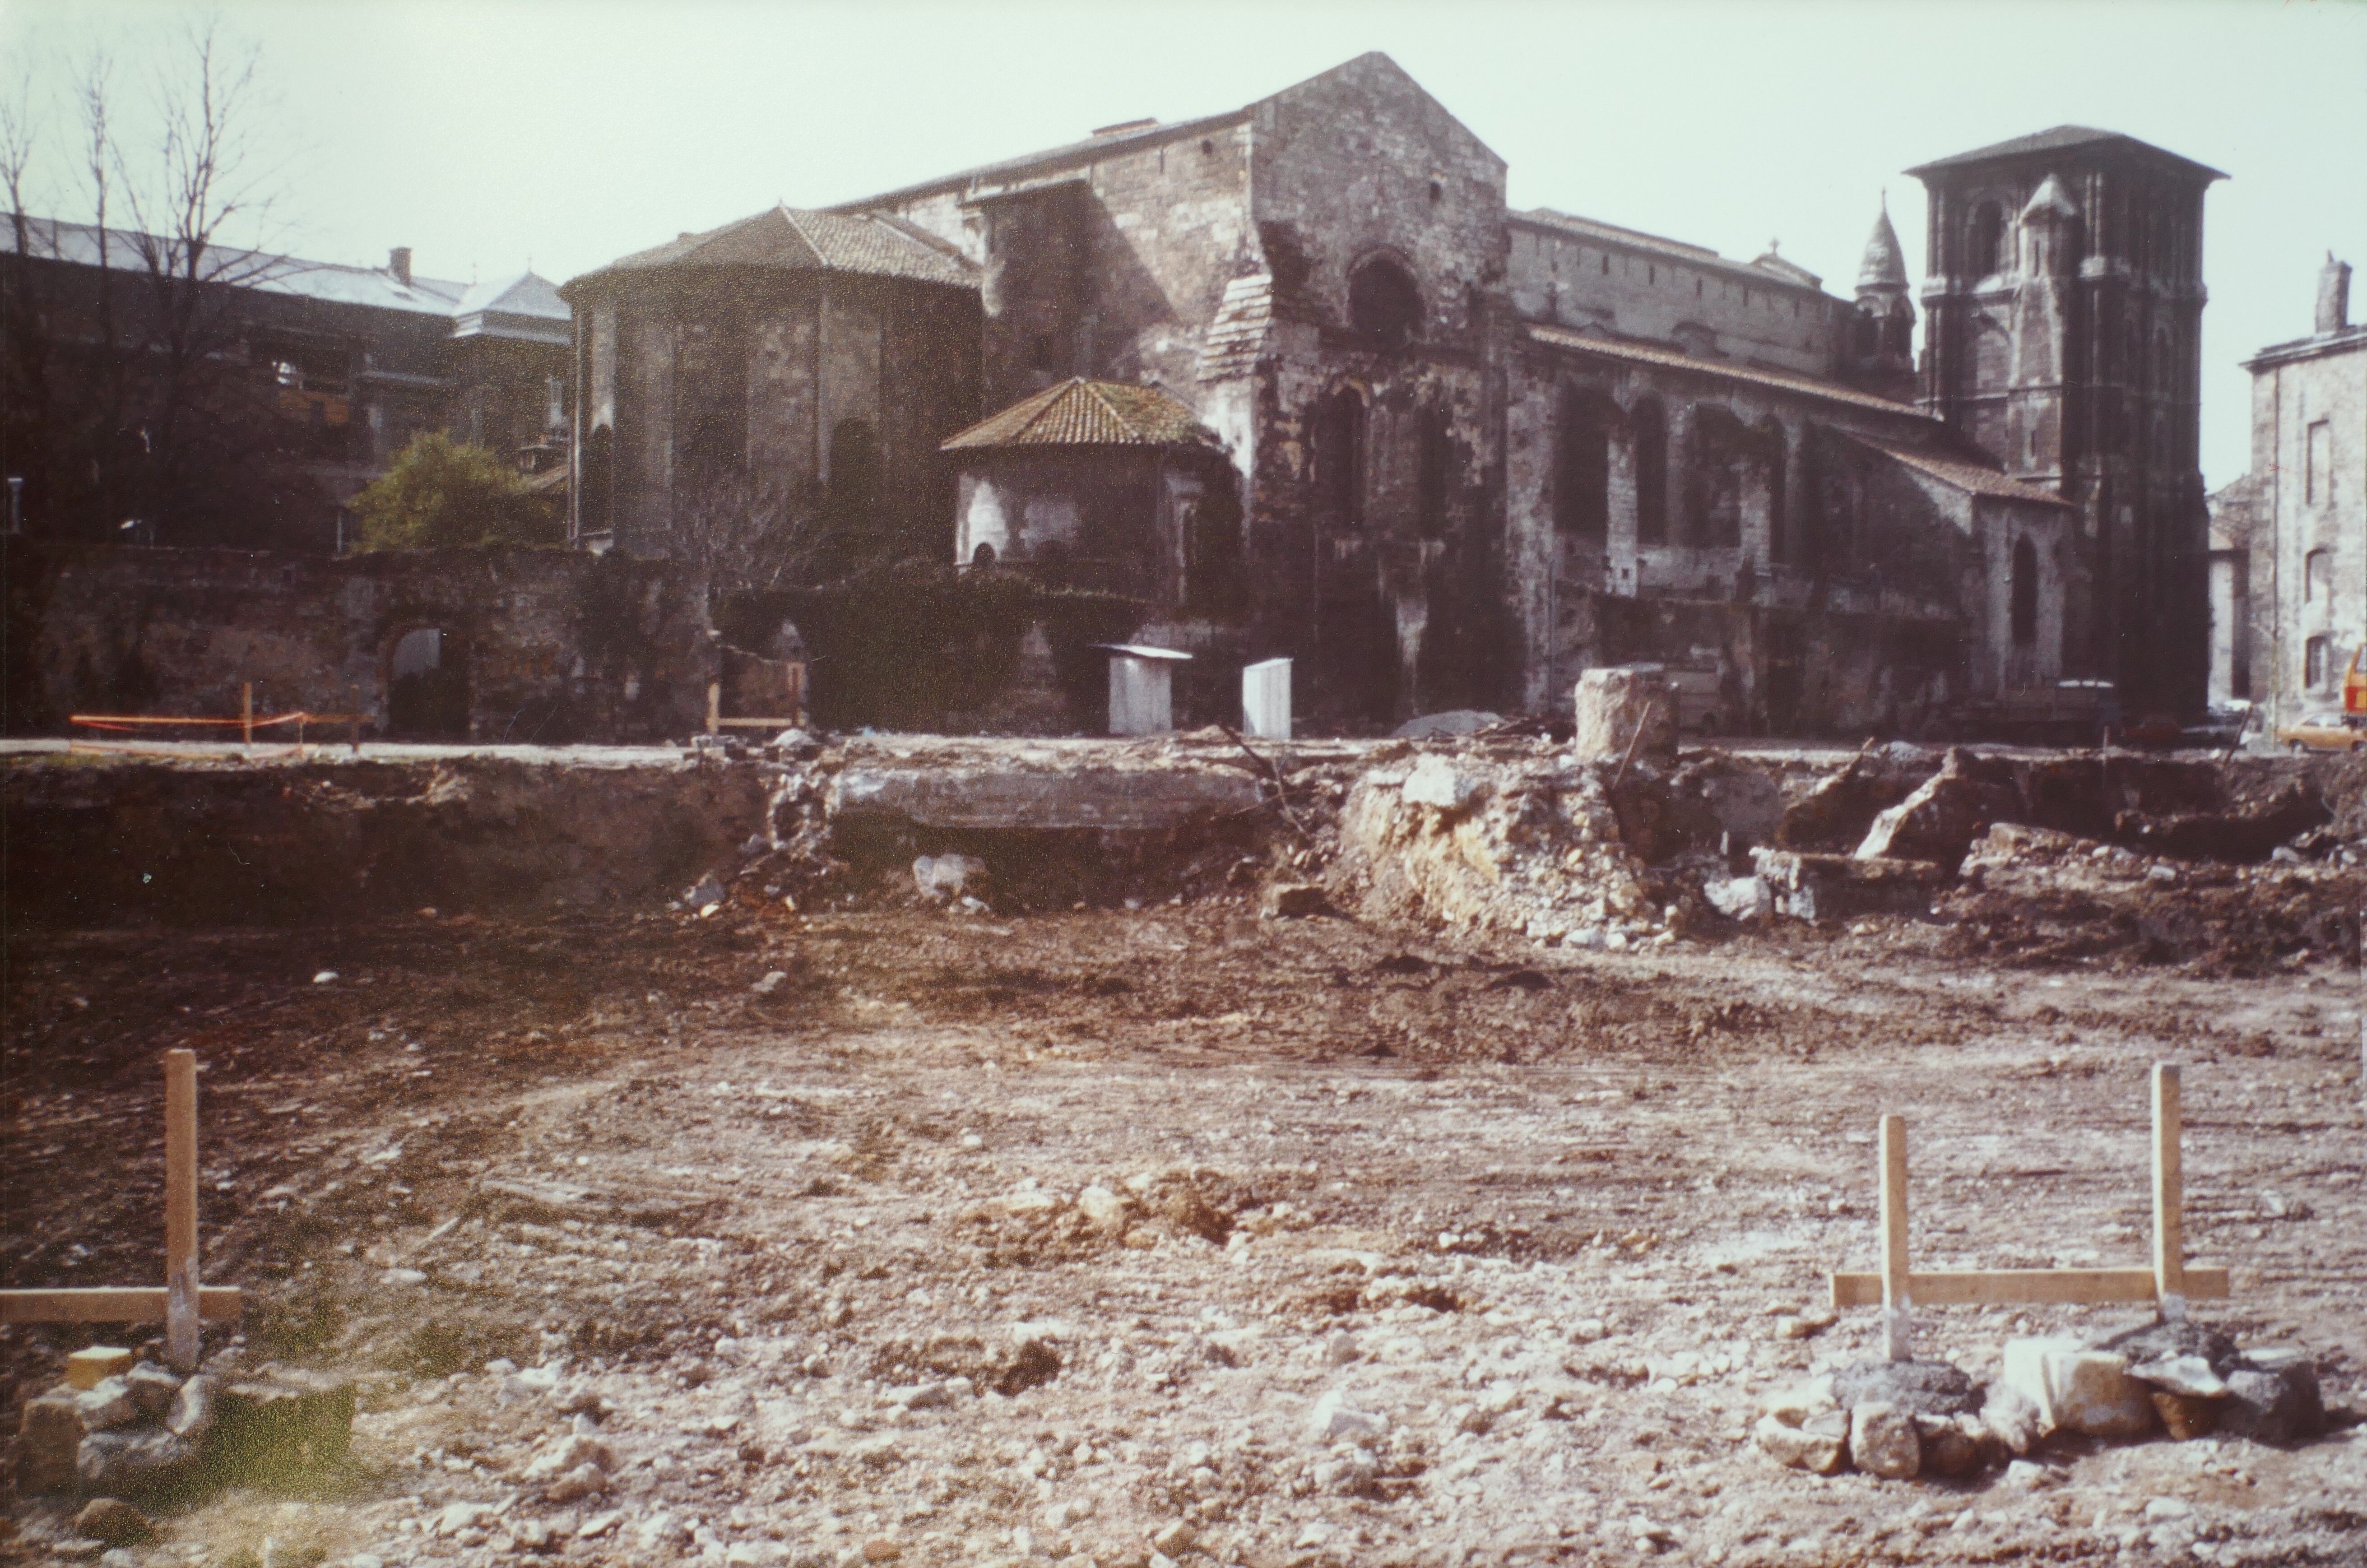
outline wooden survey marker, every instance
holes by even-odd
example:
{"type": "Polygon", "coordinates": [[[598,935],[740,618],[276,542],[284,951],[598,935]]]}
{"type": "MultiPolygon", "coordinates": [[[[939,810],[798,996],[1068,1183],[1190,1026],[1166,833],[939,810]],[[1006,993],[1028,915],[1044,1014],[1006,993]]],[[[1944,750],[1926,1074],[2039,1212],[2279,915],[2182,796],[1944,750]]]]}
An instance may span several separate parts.
{"type": "Polygon", "coordinates": [[[164,1287],[0,1290],[0,1324],[54,1323],[165,1322],[167,1359],[181,1371],[194,1371],[199,1353],[199,1322],[235,1319],[241,1311],[241,1294],[235,1287],[203,1287],[199,1281],[197,1187],[198,1183],[196,1057],[190,1050],[165,1052],[165,1237],[166,1281],[164,1287]]]}
{"type": "Polygon", "coordinates": [[[1835,1272],[1829,1276],[1833,1308],[1878,1304],[1884,1309],[1885,1352],[1891,1360],[1909,1359],[1909,1317],[1913,1307],[1963,1304],[2083,1304],[2154,1302],[2164,1318],[2181,1317],[2188,1299],[2223,1299],[2230,1293],[2228,1272],[2224,1266],[2187,1265],[2183,1257],[2180,1078],[2178,1066],[2157,1063],[2151,1077],[2153,1237],[2150,1268],[2124,1268],[1912,1271],[1908,1264],[1907,1149],[1904,1118],[1887,1113],[1880,1121],[1880,1211],[1884,1260],[1880,1272],[1835,1272]]]}

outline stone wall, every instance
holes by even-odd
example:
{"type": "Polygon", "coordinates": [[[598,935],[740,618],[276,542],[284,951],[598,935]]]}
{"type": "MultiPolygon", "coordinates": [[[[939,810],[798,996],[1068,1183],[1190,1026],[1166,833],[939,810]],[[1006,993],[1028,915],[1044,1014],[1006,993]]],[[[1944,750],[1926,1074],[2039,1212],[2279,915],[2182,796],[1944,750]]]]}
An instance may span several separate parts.
{"type": "Polygon", "coordinates": [[[254,683],[257,713],[351,712],[356,691],[377,735],[390,734],[397,649],[410,632],[436,629],[458,711],[444,738],[485,742],[652,741],[687,736],[703,726],[705,690],[716,662],[705,583],[659,564],[562,551],[444,551],[323,558],[255,552],[20,545],[10,553],[7,595],[7,732],[62,734],[73,713],[236,717],[243,682],[254,683]]]}
{"type": "Polygon", "coordinates": [[[1851,308],[1817,287],[1727,260],[1707,249],[1619,231],[1612,226],[1540,214],[1509,220],[1510,293],[1522,316],[1579,329],[1594,324],[1626,337],[1672,343],[1699,328],[1709,335],[1698,340],[1708,351],[1734,360],[1817,376],[1837,375],[1851,308]]]}
{"type": "Polygon", "coordinates": [[[579,526],[636,554],[736,565],[717,551],[734,514],[768,502],[787,519],[824,519],[853,554],[889,542],[902,553],[938,556],[950,547],[952,503],[938,444],[980,415],[977,297],[960,288],[833,274],[780,276],[726,275],[623,288],[604,284],[586,299],[588,405],[595,427],[604,408],[613,416],[613,511],[588,479],[579,526]]]}

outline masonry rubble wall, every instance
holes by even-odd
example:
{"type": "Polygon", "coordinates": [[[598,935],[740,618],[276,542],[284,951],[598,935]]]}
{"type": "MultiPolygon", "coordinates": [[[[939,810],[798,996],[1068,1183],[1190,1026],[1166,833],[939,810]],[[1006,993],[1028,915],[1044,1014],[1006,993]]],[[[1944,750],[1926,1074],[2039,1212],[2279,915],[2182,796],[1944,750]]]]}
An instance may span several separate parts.
{"type": "Polygon", "coordinates": [[[431,627],[443,633],[443,662],[461,692],[447,739],[494,742],[641,741],[687,736],[704,726],[705,689],[719,663],[704,581],[660,564],[566,551],[474,550],[378,553],[330,558],[250,551],[157,549],[106,546],[21,545],[11,552],[6,592],[7,732],[60,735],[74,713],[237,717],[243,683],[254,684],[256,713],[352,713],[357,694],[371,731],[395,731],[395,650],[407,633],[431,627]]]}

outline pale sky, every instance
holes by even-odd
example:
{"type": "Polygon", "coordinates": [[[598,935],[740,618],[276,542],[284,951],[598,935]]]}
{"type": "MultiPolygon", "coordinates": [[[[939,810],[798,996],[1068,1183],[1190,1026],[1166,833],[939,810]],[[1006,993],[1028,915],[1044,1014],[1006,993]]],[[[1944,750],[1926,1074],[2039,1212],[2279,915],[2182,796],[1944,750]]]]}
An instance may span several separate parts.
{"type": "MultiPolygon", "coordinates": [[[[258,45],[274,105],[262,147],[285,164],[273,245],[314,259],[382,265],[389,246],[412,245],[419,273],[465,280],[530,265],[552,280],[781,201],[815,207],[1080,139],[1096,126],[1142,117],[1175,119],[1236,107],[1372,49],[1384,50],[1509,163],[1512,197],[1752,257],[1771,240],[1844,297],[1884,190],[1915,272],[1923,264],[1922,191],[1903,167],[2066,122],[2124,131],[2229,173],[2206,203],[2203,464],[2214,488],[2248,467],[2245,355],[2309,332],[2316,275],[2328,248],[2362,268],[2352,317],[2367,316],[2367,5],[2354,0],[2057,0],[2044,4],[1758,0],[1751,4],[1305,1],[772,4],[660,0],[238,0],[206,7],[148,0],[0,0],[0,78],[30,69],[37,101],[95,41],[111,46],[127,89],[165,59],[185,25],[209,15],[258,45]]],[[[51,135],[40,200],[62,217],[82,217],[64,162],[72,118],[55,105],[35,118],[51,135]]]]}

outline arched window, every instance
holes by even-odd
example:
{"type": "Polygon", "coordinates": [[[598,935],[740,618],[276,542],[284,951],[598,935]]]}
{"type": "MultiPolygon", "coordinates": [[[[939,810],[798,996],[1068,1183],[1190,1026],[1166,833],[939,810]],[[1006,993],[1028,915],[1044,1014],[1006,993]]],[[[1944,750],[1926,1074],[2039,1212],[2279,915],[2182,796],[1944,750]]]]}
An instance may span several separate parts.
{"type": "Polygon", "coordinates": [[[1902,358],[1911,358],[1914,319],[1912,306],[1900,299],[1881,322],[1881,350],[1884,355],[1902,358]]]}
{"type": "Polygon", "coordinates": [[[1768,501],[1768,557],[1771,564],[1789,560],[1791,543],[1788,525],[1786,489],[1788,450],[1783,426],[1771,421],[1761,426],[1762,455],[1767,469],[1768,501]]]}
{"type": "Polygon", "coordinates": [[[1861,359],[1871,359],[1880,352],[1880,324],[1871,311],[1862,309],[1856,318],[1853,333],[1855,355],[1861,359]]]}
{"type": "Polygon", "coordinates": [[[829,508],[832,521],[841,525],[866,525],[874,520],[878,499],[880,468],[877,439],[870,424],[862,419],[849,419],[839,422],[832,432],[828,482],[829,508]]]}
{"type": "Polygon", "coordinates": [[[1966,237],[1966,270],[1973,277],[1986,276],[2001,270],[2004,220],[2001,208],[1995,201],[1985,201],[1976,206],[1970,217],[1966,237]]]}
{"type": "Polygon", "coordinates": [[[2334,665],[2331,656],[2331,638],[2322,636],[2308,638],[2305,645],[2305,686],[2314,690],[2329,686],[2334,665]]]}
{"type": "Polygon", "coordinates": [[[465,738],[469,731],[469,693],[461,646],[438,627],[424,626],[406,630],[392,643],[388,655],[388,719],[391,731],[403,738],[465,738]]]}
{"type": "Polygon", "coordinates": [[[1609,433],[1598,402],[1567,388],[1562,391],[1557,418],[1553,506],[1556,532],[1598,541],[1607,536],[1609,508],[1609,433]]]}
{"type": "Polygon", "coordinates": [[[1629,414],[1634,433],[1637,539],[1640,544],[1663,545],[1668,537],[1667,492],[1668,468],[1668,442],[1665,414],[1657,400],[1648,399],[1640,401],[1629,414]]]}
{"type": "Polygon", "coordinates": [[[2330,603],[2332,593],[2333,568],[2333,553],[2325,547],[2309,551],[2304,558],[2304,601],[2307,605],[2330,603]]]}
{"type": "Polygon", "coordinates": [[[1352,388],[1342,388],[1330,396],[1319,408],[1315,422],[1313,464],[1319,510],[1322,522],[1334,526],[1353,528],[1363,525],[1366,410],[1362,397],[1352,388]]]}
{"type": "Polygon", "coordinates": [[[1388,256],[1376,256],[1361,264],[1351,276],[1349,290],[1350,321],[1354,330],[1373,346],[1386,350],[1400,349],[1419,335],[1423,315],[1421,291],[1410,271],[1388,256]]]}
{"type": "Polygon", "coordinates": [[[2011,640],[2018,647],[2029,647],[2036,642],[2038,617],[2038,564],[2036,552],[2030,539],[2026,536],[2016,540],[2011,555],[2010,594],[2010,622],[2011,640]]]}

